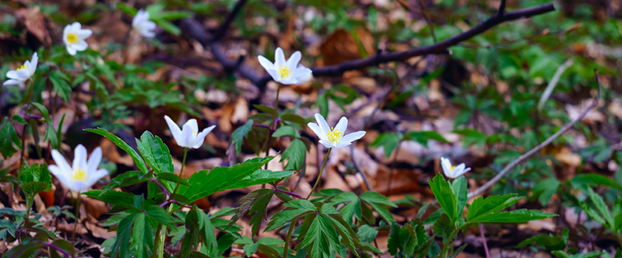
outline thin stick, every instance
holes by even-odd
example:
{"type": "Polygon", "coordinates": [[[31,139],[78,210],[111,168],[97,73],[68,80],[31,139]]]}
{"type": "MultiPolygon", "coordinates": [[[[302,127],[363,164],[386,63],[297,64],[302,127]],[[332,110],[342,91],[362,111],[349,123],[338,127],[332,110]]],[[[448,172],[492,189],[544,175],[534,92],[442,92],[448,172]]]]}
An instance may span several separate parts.
{"type": "Polygon", "coordinates": [[[174,197],[174,196],[177,190],[178,189],[181,182],[182,177],[184,168],[185,166],[186,159],[188,150],[187,146],[185,149],[184,147],[184,154],[182,162],[182,166],[180,172],[178,181],[175,188],[174,189],[172,193],[169,197],[169,199],[175,198],[174,197]]]}
{"type": "Polygon", "coordinates": [[[482,240],[483,244],[485,250],[486,258],[490,258],[491,257],[490,254],[487,244],[487,241],[485,236],[483,224],[481,223],[479,223],[479,227],[482,240]]]}
{"type": "Polygon", "coordinates": [[[532,155],[540,150],[552,142],[571,128],[584,117],[592,108],[596,107],[601,98],[601,87],[598,75],[598,72],[595,68],[595,78],[598,85],[598,94],[597,98],[593,100],[591,104],[586,108],[572,121],[561,128],[558,132],[551,136],[543,142],[518,158],[505,167],[502,171],[486,183],[477,189],[472,192],[468,194],[468,199],[474,198],[474,197],[479,195],[491,187],[508,173],[512,169],[519,164],[524,161],[532,155]]]}
{"type": "Polygon", "coordinates": [[[308,200],[315,190],[319,184],[319,183],[321,180],[324,168],[327,162],[329,156],[331,152],[332,148],[329,148],[320,171],[317,179],[314,185],[314,186],[307,197],[306,196],[305,200],[308,200]]]}

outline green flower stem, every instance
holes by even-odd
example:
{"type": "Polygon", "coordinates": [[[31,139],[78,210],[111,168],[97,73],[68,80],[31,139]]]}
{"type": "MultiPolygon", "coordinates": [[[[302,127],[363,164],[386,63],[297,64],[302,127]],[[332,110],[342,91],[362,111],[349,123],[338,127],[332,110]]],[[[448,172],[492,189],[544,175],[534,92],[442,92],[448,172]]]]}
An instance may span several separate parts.
{"type": "MultiPolygon", "coordinates": [[[[266,149],[265,157],[269,157],[269,151],[273,141],[272,134],[277,128],[278,108],[279,99],[279,95],[282,84],[278,84],[274,106],[273,122],[271,126],[270,127],[270,131],[268,137],[266,149]]],[[[268,167],[268,163],[266,163],[264,168],[266,171],[268,167]]],[[[265,187],[265,183],[261,185],[263,190],[265,187]]]]}
{"type": "Polygon", "coordinates": [[[75,201],[76,202],[75,211],[75,218],[74,225],[72,233],[72,245],[75,246],[75,239],[77,228],[78,222],[79,224],[80,213],[79,211],[81,202],[80,193],[77,193],[77,197],[75,201]]]}
{"type": "MultiPolygon", "coordinates": [[[[468,223],[466,223],[457,228],[452,232],[450,236],[444,243],[443,247],[441,251],[441,258],[446,258],[448,254],[447,255],[448,250],[447,249],[454,238],[460,230],[470,224],[468,223]]],[[[452,244],[452,248],[453,250],[453,246],[452,244]]]]}
{"type": "Polygon", "coordinates": [[[319,184],[319,183],[321,180],[323,171],[326,164],[329,156],[331,152],[332,148],[329,148],[328,153],[327,153],[322,166],[315,184],[308,196],[304,199],[307,200],[308,200],[315,190],[319,184]]]}
{"type": "Polygon", "coordinates": [[[293,232],[294,228],[295,229],[297,221],[299,221],[296,219],[294,220],[293,220],[288,231],[287,236],[285,240],[284,250],[282,258],[287,258],[288,256],[288,250],[293,232]]]}
{"type": "MultiPolygon", "coordinates": [[[[184,148],[184,154],[182,162],[182,166],[180,172],[178,181],[172,193],[169,197],[169,199],[172,199],[178,189],[179,185],[180,185],[186,160],[187,157],[188,147],[184,148]]],[[[169,209],[169,213],[171,212],[169,209]]]]}
{"type": "Polygon", "coordinates": [[[30,211],[32,207],[34,196],[35,195],[30,194],[26,194],[26,211],[24,224],[25,226],[23,227],[28,228],[29,226],[29,221],[30,211]]]}

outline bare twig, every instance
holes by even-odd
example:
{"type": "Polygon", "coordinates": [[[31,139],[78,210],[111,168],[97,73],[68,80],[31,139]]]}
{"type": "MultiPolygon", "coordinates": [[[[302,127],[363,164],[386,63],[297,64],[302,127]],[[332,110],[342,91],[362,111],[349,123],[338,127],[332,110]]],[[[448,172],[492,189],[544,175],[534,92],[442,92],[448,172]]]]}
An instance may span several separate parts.
{"type": "Polygon", "coordinates": [[[467,195],[469,199],[473,198],[479,195],[492,186],[502,178],[517,165],[524,161],[532,155],[540,150],[552,142],[560,136],[571,128],[585,116],[592,108],[596,107],[601,98],[601,87],[598,76],[598,72],[595,68],[595,78],[598,85],[598,96],[593,100],[591,104],[582,111],[574,120],[567,124],[563,127],[556,133],[537,146],[527,152],[509,164],[498,174],[486,183],[477,189],[467,195]]]}
{"type": "MultiPolygon", "coordinates": [[[[509,12],[505,12],[503,16],[498,12],[487,20],[473,27],[469,30],[441,42],[432,45],[410,49],[405,51],[379,54],[367,58],[348,61],[335,65],[327,66],[319,68],[312,68],[314,77],[329,76],[338,76],[347,71],[362,69],[371,66],[394,61],[405,60],[412,57],[433,54],[447,54],[449,48],[482,33],[491,28],[501,23],[542,14],[555,10],[554,4],[546,4],[540,6],[509,12]]],[[[216,60],[222,64],[225,69],[238,67],[237,60],[231,59],[222,51],[221,46],[213,40],[215,37],[209,35],[200,23],[193,19],[183,19],[180,23],[181,27],[190,37],[194,38],[203,45],[210,48],[216,60]]],[[[256,74],[254,70],[242,63],[237,69],[241,76],[245,77],[258,87],[263,88],[267,82],[272,78],[268,75],[261,76],[256,74]]]]}
{"type": "Polygon", "coordinates": [[[553,91],[561,76],[567,68],[569,68],[574,62],[572,58],[566,61],[558,68],[542,95],[538,103],[538,110],[541,110],[545,103],[548,99],[553,91]]]}
{"type": "Polygon", "coordinates": [[[503,16],[505,14],[506,4],[506,0],[501,0],[501,2],[498,10],[498,14],[499,16],[503,16]]]}
{"type": "Polygon", "coordinates": [[[437,42],[437,39],[434,32],[434,28],[432,23],[428,16],[426,15],[425,11],[425,7],[423,1],[424,0],[419,0],[420,10],[421,14],[425,20],[427,24],[430,29],[430,32],[433,39],[433,41],[436,45],[437,42]]]}
{"type": "Polygon", "coordinates": [[[487,244],[487,241],[485,236],[483,223],[479,223],[480,234],[482,239],[483,244],[486,256],[486,258],[490,258],[491,257],[490,254],[487,244]]]}
{"type": "Polygon", "coordinates": [[[236,4],[231,12],[227,17],[213,36],[211,41],[217,41],[221,39],[226,33],[230,25],[241,10],[244,5],[247,1],[248,0],[239,0],[236,4]]]}

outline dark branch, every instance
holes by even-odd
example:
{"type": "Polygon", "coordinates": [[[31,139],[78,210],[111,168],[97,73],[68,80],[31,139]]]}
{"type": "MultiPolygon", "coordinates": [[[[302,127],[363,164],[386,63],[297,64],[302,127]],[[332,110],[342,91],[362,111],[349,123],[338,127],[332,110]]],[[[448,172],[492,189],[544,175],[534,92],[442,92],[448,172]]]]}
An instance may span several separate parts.
{"type": "Polygon", "coordinates": [[[236,4],[231,12],[227,17],[220,27],[212,37],[212,41],[217,41],[221,39],[226,33],[230,25],[233,21],[244,5],[247,1],[248,0],[239,0],[236,4]]]}
{"type": "MultiPolygon", "coordinates": [[[[448,54],[448,48],[458,44],[484,32],[489,29],[501,23],[542,14],[556,10],[553,4],[547,4],[539,6],[505,13],[505,15],[501,15],[497,13],[484,22],[477,25],[469,30],[439,43],[428,46],[421,47],[399,52],[377,54],[371,57],[344,62],[340,64],[317,68],[312,68],[314,77],[331,76],[340,76],[346,71],[362,69],[371,66],[375,66],[379,64],[409,59],[409,58],[431,54],[448,54]]],[[[193,19],[185,19],[180,22],[182,28],[190,37],[194,38],[204,46],[210,48],[216,60],[221,63],[225,71],[233,71],[237,69],[240,75],[250,80],[252,83],[261,88],[272,79],[269,75],[259,76],[254,70],[243,63],[238,64],[236,59],[229,58],[222,49],[221,46],[214,41],[217,37],[213,37],[208,34],[200,23],[193,19]]],[[[505,1],[502,1],[500,10],[504,10],[505,1]]],[[[241,6],[241,0],[236,7],[241,6]]],[[[234,7],[233,14],[237,11],[234,7]]]]}
{"type": "Polygon", "coordinates": [[[506,4],[506,0],[501,0],[501,1],[498,11],[498,16],[503,16],[505,13],[506,4]]]}

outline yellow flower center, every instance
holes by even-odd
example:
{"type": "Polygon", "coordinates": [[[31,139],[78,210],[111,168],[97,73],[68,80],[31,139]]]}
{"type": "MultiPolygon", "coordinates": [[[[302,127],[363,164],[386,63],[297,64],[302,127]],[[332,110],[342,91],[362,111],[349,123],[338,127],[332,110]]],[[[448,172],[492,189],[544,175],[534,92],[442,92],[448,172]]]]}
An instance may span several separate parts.
{"type": "Polygon", "coordinates": [[[197,130],[196,129],[192,129],[192,133],[195,138],[197,135],[197,130]]]}
{"type": "Polygon", "coordinates": [[[23,70],[27,70],[27,67],[24,65],[22,65],[22,66],[16,69],[16,71],[23,70]]]}
{"type": "Polygon", "coordinates": [[[85,170],[82,169],[78,167],[73,170],[71,175],[71,179],[75,181],[79,181],[83,182],[86,181],[86,174],[85,170]]]}
{"type": "Polygon", "coordinates": [[[452,171],[457,167],[453,165],[450,165],[450,166],[449,170],[452,171]]]}
{"type": "Polygon", "coordinates": [[[331,128],[332,131],[327,133],[327,139],[333,144],[337,144],[343,135],[344,134],[337,129],[331,128]]]}
{"type": "Polygon", "coordinates": [[[288,78],[290,76],[291,72],[291,71],[288,67],[284,65],[280,65],[278,69],[278,72],[281,78],[288,78]]]}
{"type": "Polygon", "coordinates": [[[67,35],[67,41],[70,43],[74,43],[78,41],[78,38],[76,34],[75,33],[71,33],[67,35]]]}

